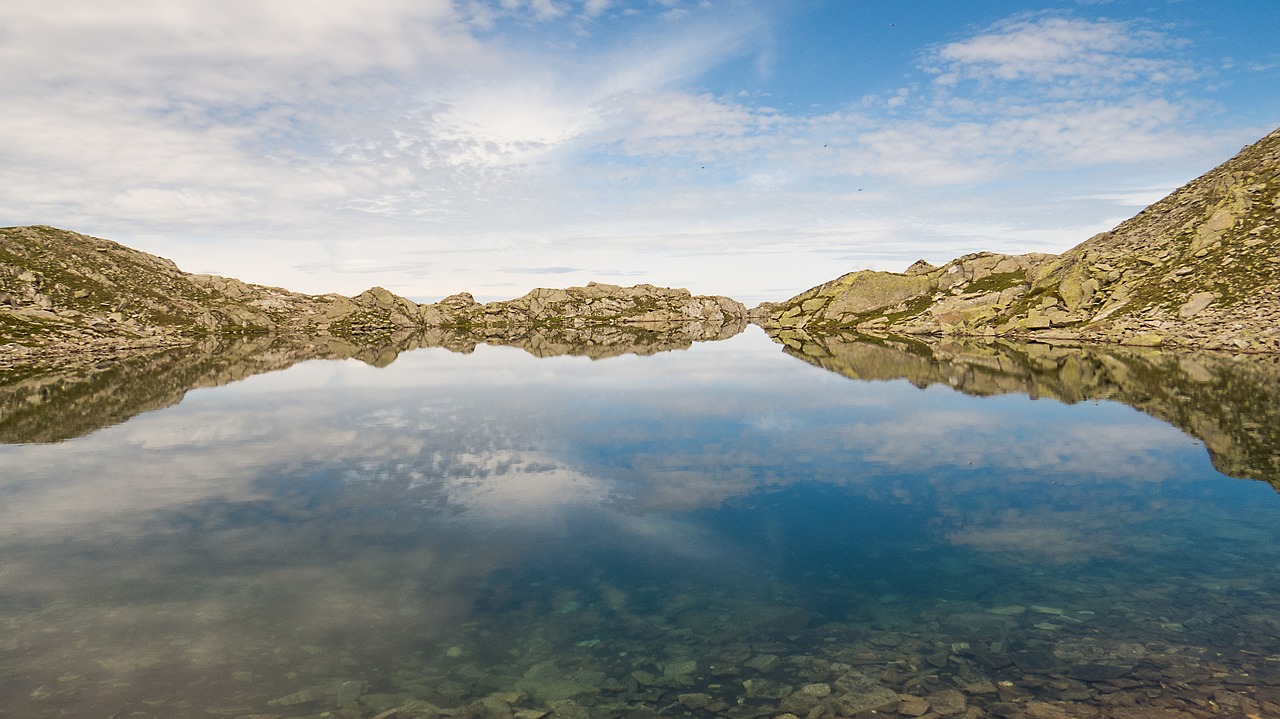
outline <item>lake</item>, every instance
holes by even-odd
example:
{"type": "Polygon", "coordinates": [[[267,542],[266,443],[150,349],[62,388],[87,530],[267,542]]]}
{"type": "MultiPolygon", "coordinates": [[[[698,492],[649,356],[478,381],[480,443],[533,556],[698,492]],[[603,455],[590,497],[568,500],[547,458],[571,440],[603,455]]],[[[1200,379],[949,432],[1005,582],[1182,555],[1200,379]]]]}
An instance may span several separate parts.
{"type": "Polygon", "coordinates": [[[752,327],[735,338],[649,355],[537,357],[514,347],[422,348],[369,365],[354,359],[306,361],[269,373],[157,358],[159,370],[26,390],[9,398],[0,455],[0,717],[325,717],[541,719],[824,716],[1115,717],[1269,716],[1280,712],[1280,535],[1277,373],[1275,360],[1029,346],[938,345],[768,336],[752,327]]]}

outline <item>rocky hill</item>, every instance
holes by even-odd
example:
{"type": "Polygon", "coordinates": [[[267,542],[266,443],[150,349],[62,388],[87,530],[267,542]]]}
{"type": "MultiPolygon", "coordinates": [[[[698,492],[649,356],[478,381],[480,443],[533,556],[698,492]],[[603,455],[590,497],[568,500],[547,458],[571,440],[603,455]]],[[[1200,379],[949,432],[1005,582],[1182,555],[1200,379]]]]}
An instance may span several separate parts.
{"type": "Polygon", "coordinates": [[[732,326],[745,319],[747,309],[738,301],[716,296],[693,296],[688,290],[656,287],[648,284],[626,287],[592,282],[586,286],[561,289],[538,288],[515,300],[478,304],[468,292],[451,296],[438,303],[422,306],[423,321],[429,326],[506,328],[535,326],[578,327],[624,324],[651,324],[696,323],[709,327],[732,326]]]}
{"type": "Polygon", "coordinates": [[[0,228],[0,369],[27,363],[71,363],[162,347],[182,346],[226,335],[277,335],[308,338],[322,345],[329,339],[365,345],[403,344],[417,334],[433,328],[449,328],[478,342],[497,341],[516,344],[535,329],[563,333],[607,326],[635,329],[605,343],[633,342],[637,335],[675,344],[720,337],[742,330],[747,308],[729,298],[692,296],[688,291],[643,285],[627,288],[604,284],[558,290],[537,289],[517,300],[480,304],[464,292],[433,304],[419,304],[376,286],[352,298],[335,294],[308,295],[217,276],[185,273],[170,261],[105,240],[46,226],[0,228]]]}
{"type": "Polygon", "coordinates": [[[751,312],[753,321],[768,328],[804,328],[814,332],[856,328],[863,332],[926,335],[1017,337],[1219,349],[1252,352],[1280,352],[1280,133],[1278,129],[1215,169],[1194,180],[1111,231],[1097,235],[1061,255],[1008,255],[981,253],[964,256],[937,268],[921,260],[902,273],[863,271],[850,273],[780,303],[760,305],[751,312]]]}
{"type": "Polygon", "coordinates": [[[346,336],[413,328],[420,324],[418,305],[376,287],[352,299],[336,295],[306,295],[221,277],[182,272],[173,262],[110,241],[50,227],[0,228],[0,342],[9,357],[116,349],[123,350],[187,344],[209,336],[233,334],[294,333],[346,336]]]}

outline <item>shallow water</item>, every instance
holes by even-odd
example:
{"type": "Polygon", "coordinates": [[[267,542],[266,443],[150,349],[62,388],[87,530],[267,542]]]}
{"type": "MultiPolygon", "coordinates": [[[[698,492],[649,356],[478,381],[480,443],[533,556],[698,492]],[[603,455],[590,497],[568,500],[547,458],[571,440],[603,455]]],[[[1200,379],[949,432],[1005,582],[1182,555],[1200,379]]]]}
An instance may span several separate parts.
{"type": "Polygon", "coordinates": [[[901,381],[855,381],[798,361],[754,330],[731,340],[645,357],[537,359],[512,348],[480,347],[470,356],[423,348],[379,370],[356,362],[311,362],[222,387],[192,390],[182,403],[58,444],[0,447],[0,716],[240,717],[539,717],[832,715],[1115,716],[1268,715],[1280,700],[1280,499],[1270,485],[1219,475],[1200,441],[1123,403],[973,396],[901,381]]]}

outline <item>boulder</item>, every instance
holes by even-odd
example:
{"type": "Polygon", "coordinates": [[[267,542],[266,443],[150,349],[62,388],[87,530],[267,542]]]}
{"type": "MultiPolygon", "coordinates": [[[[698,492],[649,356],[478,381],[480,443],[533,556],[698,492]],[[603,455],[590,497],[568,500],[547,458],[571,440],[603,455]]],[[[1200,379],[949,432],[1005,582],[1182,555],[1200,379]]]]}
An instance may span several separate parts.
{"type": "Polygon", "coordinates": [[[832,300],[826,308],[826,316],[832,318],[844,315],[861,314],[889,307],[928,293],[932,288],[928,278],[920,275],[909,275],[867,270],[846,275],[835,284],[832,300]]]}
{"type": "Polygon", "coordinates": [[[1183,319],[1188,319],[1199,314],[1210,306],[1216,299],[1215,293],[1209,292],[1197,292],[1189,297],[1188,301],[1179,308],[1178,316],[1183,319]]]}

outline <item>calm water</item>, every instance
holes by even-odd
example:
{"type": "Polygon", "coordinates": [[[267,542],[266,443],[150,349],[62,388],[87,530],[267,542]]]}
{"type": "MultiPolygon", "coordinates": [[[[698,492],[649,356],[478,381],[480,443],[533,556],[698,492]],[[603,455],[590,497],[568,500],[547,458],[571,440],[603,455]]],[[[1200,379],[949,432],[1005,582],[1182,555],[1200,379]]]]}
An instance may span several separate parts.
{"type": "Polygon", "coordinates": [[[313,362],[217,388],[192,390],[182,403],[58,444],[0,446],[0,717],[543,717],[732,716],[918,716],[1271,716],[1280,694],[1280,499],[1269,485],[1216,473],[1201,442],[1124,404],[981,397],[899,381],[858,382],[798,361],[754,330],[731,340],[648,357],[536,359],[514,348],[481,347],[470,356],[423,348],[380,370],[354,361],[313,362]]]}

